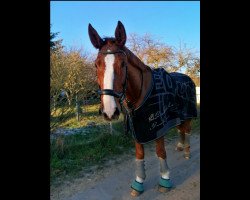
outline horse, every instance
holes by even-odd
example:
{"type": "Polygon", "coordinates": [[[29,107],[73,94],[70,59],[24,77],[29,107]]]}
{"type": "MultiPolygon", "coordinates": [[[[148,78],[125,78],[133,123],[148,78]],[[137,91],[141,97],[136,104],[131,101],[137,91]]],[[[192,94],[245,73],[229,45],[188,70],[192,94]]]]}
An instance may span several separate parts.
{"type": "Polygon", "coordinates": [[[115,37],[107,37],[101,38],[96,30],[89,23],[88,28],[88,32],[91,43],[98,51],[97,57],[94,63],[96,68],[97,78],[97,82],[99,86],[100,104],[100,112],[107,121],[117,120],[122,112],[127,120],[127,127],[133,135],[135,143],[135,178],[131,184],[131,196],[139,196],[144,190],[143,184],[146,178],[144,156],[144,144],[153,141],[156,143],[156,153],[159,159],[160,169],[160,176],[158,188],[160,192],[166,192],[172,188],[173,184],[170,179],[170,170],[167,161],[167,157],[164,140],[164,136],[171,128],[176,127],[179,133],[179,140],[176,146],[176,150],[180,151],[184,151],[184,158],[190,159],[190,144],[191,120],[197,116],[195,86],[191,78],[186,75],[179,73],[169,73],[162,69],[152,69],[144,63],[125,46],[127,38],[124,25],[119,20],[115,31],[115,37]]]}

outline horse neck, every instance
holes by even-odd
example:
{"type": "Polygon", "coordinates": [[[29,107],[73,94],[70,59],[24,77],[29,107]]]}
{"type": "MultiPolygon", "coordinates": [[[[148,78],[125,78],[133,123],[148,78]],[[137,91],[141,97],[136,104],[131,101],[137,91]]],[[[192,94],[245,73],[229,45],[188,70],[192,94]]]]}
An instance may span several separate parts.
{"type": "Polygon", "coordinates": [[[151,71],[150,67],[149,67],[143,63],[140,59],[127,48],[125,47],[123,47],[123,49],[125,52],[127,56],[128,60],[129,63],[133,66],[139,69],[143,72],[146,72],[151,71]]]}
{"type": "Polygon", "coordinates": [[[150,67],[146,65],[135,55],[128,49],[124,46],[124,50],[127,56],[128,62],[128,85],[126,94],[127,98],[134,106],[136,108],[141,104],[151,84],[151,82],[152,76],[150,67]]]}

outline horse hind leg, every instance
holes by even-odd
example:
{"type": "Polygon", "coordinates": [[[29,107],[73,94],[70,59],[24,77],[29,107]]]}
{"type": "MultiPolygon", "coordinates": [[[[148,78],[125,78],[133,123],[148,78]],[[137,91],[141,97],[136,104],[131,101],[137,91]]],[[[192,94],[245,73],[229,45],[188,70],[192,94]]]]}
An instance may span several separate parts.
{"type": "Polygon", "coordinates": [[[179,134],[179,140],[176,146],[176,150],[181,151],[185,150],[184,151],[184,156],[187,160],[188,159],[191,157],[190,150],[190,140],[191,124],[191,120],[185,120],[181,125],[177,126],[177,127],[179,134]]]}
{"type": "Polygon", "coordinates": [[[185,133],[180,131],[178,128],[179,140],[176,146],[176,150],[179,151],[183,151],[184,149],[185,135],[185,133]]]}

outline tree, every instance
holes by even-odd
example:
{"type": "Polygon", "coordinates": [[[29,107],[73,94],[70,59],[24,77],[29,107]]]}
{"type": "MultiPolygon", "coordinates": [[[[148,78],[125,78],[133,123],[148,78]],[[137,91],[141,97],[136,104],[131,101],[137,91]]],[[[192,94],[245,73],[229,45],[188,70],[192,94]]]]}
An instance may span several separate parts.
{"type": "Polygon", "coordinates": [[[193,64],[192,66],[187,68],[186,73],[188,75],[192,78],[196,85],[196,86],[200,86],[200,58],[194,58],[193,60],[193,64]]]}
{"type": "Polygon", "coordinates": [[[96,81],[96,75],[95,68],[93,64],[89,58],[88,53],[83,51],[82,49],[72,49],[67,52],[64,48],[60,48],[55,51],[52,51],[50,55],[50,81],[51,117],[52,115],[51,129],[57,126],[59,122],[68,118],[76,113],[77,118],[79,121],[79,115],[81,110],[80,101],[85,99],[89,92],[97,90],[98,88],[96,81]],[[61,97],[63,93],[64,98],[61,97]]]}
{"type": "MultiPolygon", "coordinates": [[[[50,32],[50,47],[51,51],[55,51],[62,50],[63,46],[62,47],[62,42],[63,40],[62,39],[56,40],[54,42],[54,39],[58,36],[59,32],[53,33],[54,32],[50,32]]],[[[51,24],[50,27],[51,29],[51,24]]]]}
{"type": "Polygon", "coordinates": [[[173,48],[163,42],[150,34],[145,34],[141,36],[135,33],[131,33],[128,38],[128,46],[134,54],[140,58],[144,63],[154,68],[163,67],[166,71],[171,72],[182,72],[190,76],[198,86],[199,84],[199,80],[200,72],[199,74],[200,66],[200,61],[199,56],[196,55],[192,50],[187,48],[185,44],[182,47],[181,43],[179,49],[173,48]]]}
{"type": "Polygon", "coordinates": [[[85,98],[88,94],[88,93],[97,89],[95,68],[92,61],[89,59],[88,54],[81,49],[72,49],[66,52],[62,50],[51,53],[50,66],[51,76],[50,81],[51,79],[51,95],[57,98],[60,94],[63,91],[67,97],[68,104],[71,105],[77,94],[79,100],[80,99],[85,98]]]}
{"type": "Polygon", "coordinates": [[[201,84],[199,82],[200,78],[200,59],[198,55],[193,51],[192,50],[187,48],[185,44],[183,48],[181,44],[178,50],[177,49],[175,54],[176,60],[176,70],[182,71],[186,74],[191,77],[197,86],[201,84]]]}
{"type": "Polygon", "coordinates": [[[78,97],[83,98],[89,93],[87,92],[97,89],[95,68],[92,63],[91,64],[88,60],[87,54],[81,55],[81,50],[79,49],[77,50],[70,50],[72,51],[66,53],[65,55],[66,57],[65,64],[67,71],[66,79],[64,83],[63,88],[65,89],[66,93],[69,103],[70,104],[75,96],[78,95],[78,97]]]}
{"type": "Polygon", "coordinates": [[[57,51],[51,51],[50,56],[50,96],[51,104],[50,102],[51,108],[53,111],[57,106],[58,102],[57,101],[63,91],[63,85],[66,79],[66,75],[65,58],[64,53],[62,49],[57,49],[57,51]]]}
{"type": "Polygon", "coordinates": [[[151,34],[146,34],[140,37],[137,33],[133,33],[129,35],[128,40],[128,45],[132,52],[136,54],[144,63],[155,68],[160,67],[158,66],[163,66],[166,68],[171,65],[170,64],[171,60],[173,56],[173,53],[172,48],[165,44],[159,39],[155,39],[151,34]]]}

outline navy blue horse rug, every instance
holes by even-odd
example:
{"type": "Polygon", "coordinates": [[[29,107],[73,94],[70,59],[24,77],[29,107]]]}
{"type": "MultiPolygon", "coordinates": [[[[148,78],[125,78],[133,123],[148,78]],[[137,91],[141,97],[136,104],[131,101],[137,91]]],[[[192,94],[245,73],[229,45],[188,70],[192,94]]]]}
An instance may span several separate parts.
{"type": "Polygon", "coordinates": [[[186,75],[179,73],[167,73],[163,68],[159,68],[152,71],[152,80],[151,87],[148,92],[142,104],[135,110],[131,116],[130,125],[128,128],[132,133],[134,137],[137,142],[143,144],[157,139],[163,136],[172,128],[180,124],[184,120],[197,117],[196,96],[196,90],[195,85],[191,78],[186,75]]]}

